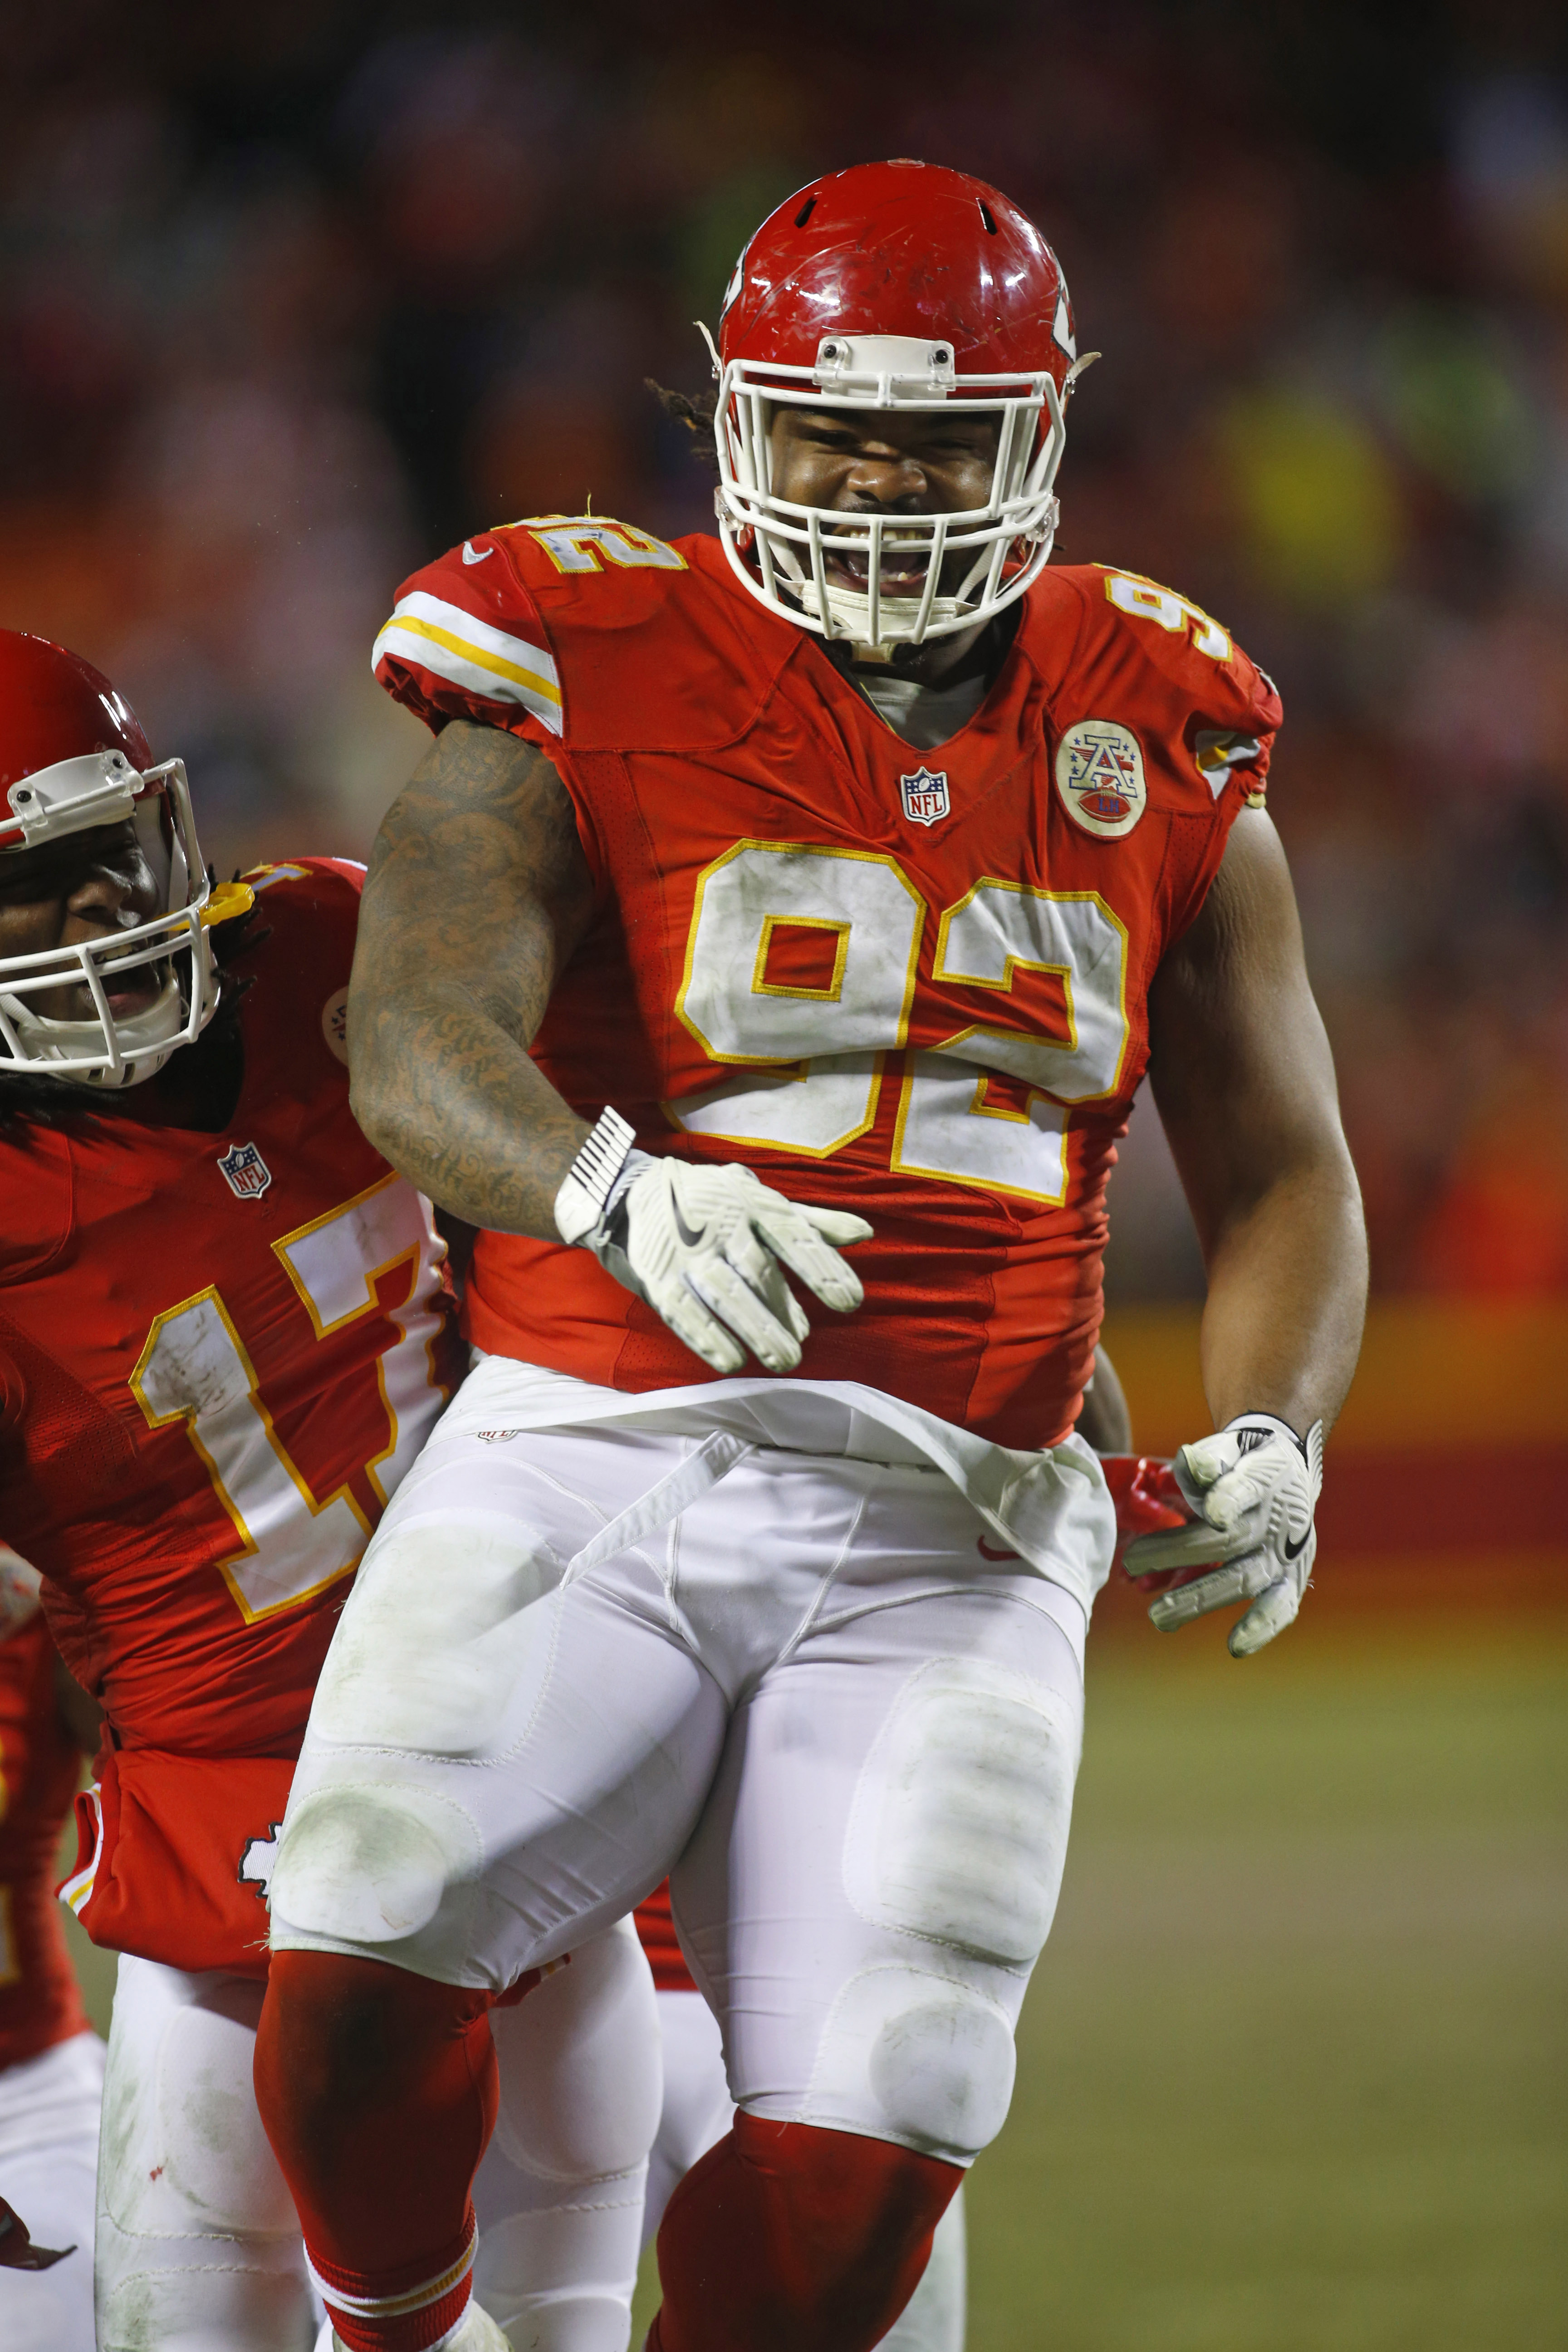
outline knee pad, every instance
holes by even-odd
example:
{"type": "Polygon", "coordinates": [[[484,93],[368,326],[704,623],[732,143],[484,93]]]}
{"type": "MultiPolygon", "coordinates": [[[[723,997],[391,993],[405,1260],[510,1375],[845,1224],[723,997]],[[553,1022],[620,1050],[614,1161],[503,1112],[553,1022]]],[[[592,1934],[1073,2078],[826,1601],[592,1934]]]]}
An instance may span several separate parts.
{"type": "Polygon", "coordinates": [[[571,2345],[572,2352],[622,2352],[640,2247],[646,2155],[657,2124],[660,2084],[657,2017],[650,1973],[628,1918],[578,1949],[519,2004],[490,2012],[500,2083],[497,2126],[474,2182],[473,2198],[480,2235],[475,2274],[475,2294],[518,2342],[571,2345]]]}
{"type": "Polygon", "coordinates": [[[645,2161],[658,2127],[662,2087],[658,2021],[651,1974],[629,1918],[578,1948],[516,2007],[495,2010],[490,2016],[500,2075],[500,2105],[493,2146],[511,2168],[543,2184],[594,2183],[637,2171],[645,2161]]]}
{"type": "Polygon", "coordinates": [[[844,1853],[845,1892],[861,1917],[879,1927],[916,1937],[1010,1970],[1031,1968],[1047,1938],[1059,1892],[1080,1742],[1081,1709],[1049,1686],[984,1660],[942,1658],[922,1666],[907,1683],[865,1760],[851,1810],[844,1853]]]}
{"type": "Polygon", "coordinates": [[[465,1757],[493,1753],[524,1677],[521,1649],[532,1633],[524,1615],[560,1579],[563,1564],[548,1545],[524,1528],[504,1530],[447,1517],[402,1525],[393,1521],[372,1541],[322,1669],[312,1709],[312,1735],[327,1744],[403,1749],[433,1756],[465,1757]]]}
{"type": "Polygon", "coordinates": [[[958,1979],[894,1963],[865,1969],[842,1990],[822,2035],[812,2079],[798,2116],[802,2123],[880,2137],[953,2164],[966,2165],[996,2136],[1007,2113],[1016,2067],[1011,2021],[1000,2005],[958,1979]]]}
{"type": "Polygon", "coordinates": [[[349,1952],[363,1947],[370,1957],[393,1957],[386,1948],[420,1934],[441,1914],[442,1940],[462,1937],[480,1867],[481,1845],[477,1825],[459,1807],[429,1790],[361,1780],[320,1783],[289,1809],[270,1883],[273,1945],[278,1948],[318,1941],[349,1952]]]}
{"type": "Polygon", "coordinates": [[[252,2082],[255,2029],[263,1988],[248,1979],[190,1975],[122,1958],[104,2092],[95,2256],[99,2343],[110,2352],[165,2342],[258,2352],[280,2345],[308,2346],[313,2326],[295,2207],[260,2123],[252,2082]]]}
{"type": "Polygon", "coordinates": [[[117,1990],[100,2126],[100,2209],[118,2228],[132,2235],[219,2234],[266,2239],[296,2237],[299,2228],[288,2190],[261,2125],[253,2087],[254,2049],[263,1989],[256,1980],[214,1974],[191,1976],[143,1961],[128,1969],[122,1959],[124,2000],[117,1990]]]}

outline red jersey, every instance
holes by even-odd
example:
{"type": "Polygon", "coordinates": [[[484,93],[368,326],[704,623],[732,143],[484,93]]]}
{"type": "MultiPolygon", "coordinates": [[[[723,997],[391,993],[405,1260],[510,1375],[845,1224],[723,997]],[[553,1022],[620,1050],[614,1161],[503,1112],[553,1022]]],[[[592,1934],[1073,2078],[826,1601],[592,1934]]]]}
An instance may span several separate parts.
{"type": "Polygon", "coordinates": [[[68,1664],[107,1711],[107,1740],[90,1840],[67,1894],[97,1939],[187,1967],[229,1965],[237,1916],[252,1948],[265,1936],[260,1854],[280,1813],[320,1667],[353,1570],[380,1515],[461,1372],[429,1205],[365,1141],[350,1112],[342,1016],[357,916],[360,869],[313,860],[257,873],[259,943],[239,960],[252,983],[239,1008],[244,1080],[230,1123],[216,1135],[171,1124],[153,1087],[126,1109],[0,1134],[0,1180],[7,1207],[0,1249],[0,1524],[45,1575],[44,1604],[68,1664]]]}
{"type": "MultiPolygon", "coordinates": [[[[1272,687],[1209,616],[1152,583],[1096,566],[1048,571],[1022,602],[1009,654],[977,715],[940,749],[920,754],[885,723],[814,635],[766,613],[733,578],[717,541],[698,536],[668,546],[607,520],[547,518],[483,534],[406,582],[375,652],[381,682],[436,728],[456,715],[510,728],[547,751],[571,796],[598,897],[593,927],[559,982],[533,1055],[582,1117],[616,1105],[649,1151],[741,1162],[801,1201],[863,1213],[874,1235],[852,1253],[866,1304],[847,1318],[805,1302],[813,1325],[797,1376],[864,1382],[1009,1446],[1048,1444],[1074,1420],[1100,1327],[1106,1182],[1147,1055],[1147,988],[1163,957],[1202,906],[1238,808],[1259,796],[1280,705],[1272,687]]],[[[466,1317],[478,1344],[620,1390],[645,1391],[709,1377],[659,1319],[582,1251],[487,1234],[473,1258],[466,1317]]]]}
{"type": "Polygon", "coordinates": [[[41,1615],[0,1643],[0,2070],[20,2063],[87,2028],[87,2022],[52,1892],[56,1852],[77,1788],[82,1754],[61,1721],[55,1688],[55,1651],[41,1615]]]}

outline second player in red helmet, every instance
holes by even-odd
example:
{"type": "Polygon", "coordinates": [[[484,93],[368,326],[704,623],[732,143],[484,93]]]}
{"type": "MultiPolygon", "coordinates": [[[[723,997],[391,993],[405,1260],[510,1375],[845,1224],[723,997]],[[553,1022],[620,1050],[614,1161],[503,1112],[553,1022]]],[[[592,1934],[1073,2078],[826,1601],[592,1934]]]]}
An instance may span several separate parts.
{"type": "MultiPolygon", "coordinates": [[[[77,655],[37,637],[0,631],[0,1526],[37,1568],[51,1632],[105,1717],[93,1787],[78,1799],[79,1859],[62,1892],[94,1942],[121,1956],[108,2055],[95,2245],[60,2211],[79,2143],[90,2121],[94,2050],[37,1909],[56,1822],[76,1776],[49,1707],[48,1657],[0,1646],[0,1780],[11,1783],[0,1866],[0,2154],[24,2168],[0,2181],[40,2235],[79,2250],[40,2281],[0,2273],[0,2342],[90,2345],[110,2351],[221,2345],[226,2352],[309,2352],[318,2332],[300,2231],[254,2104],[251,2047],[268,1967],[266,1884],[313,1683],[362,1551],[459,1377],[463,1357],[428,1202],[369,1145],[352,1116],[342,1027],[362,869],[331,857],[284,862],[214,889],[199,849],[182,765],[158,761],[113,685],[77,655]]],[[[652,1990],[629,1931],[616,1930],[490,2024],[477,2011],[457,2059],[498,2096],[504,2126],[479,2196],[494,2226],[479,2265],[479,2293],[541,2347],[624,2338],[653,2107],[652,1990]],[[588,2058],[563,2074],[556,2055],[586,2015],[588,2058]]]]}
{"type": "Polygon", "coordinates": [[[0,983],[0,1061],[43,1075],[110,1087],[134,1085],[154,1075],[176,1046],[195,1041],[216,1009],[219,980],[206,932],[249,900],[231,888],[214,894],[199,854],[184,763],[176,758],[155,764],[136,716],[108,679],[79,656],[25,632],[4,631],[0,640],[0,853],[27,853],[33,875],[64,869],[86,832],[121,832],[120,852],[136,869],[110,921],[98,906],[69,910],[58,933],[30,953],[5,951],[0,983]]]}

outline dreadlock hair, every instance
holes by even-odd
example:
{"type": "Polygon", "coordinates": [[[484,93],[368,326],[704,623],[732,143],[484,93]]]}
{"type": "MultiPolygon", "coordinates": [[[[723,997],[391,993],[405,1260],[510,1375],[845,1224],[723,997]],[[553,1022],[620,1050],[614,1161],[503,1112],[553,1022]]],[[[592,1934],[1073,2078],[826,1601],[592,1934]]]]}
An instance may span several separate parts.
{"type": "MultiPolygon", "coordinates": [[[[255,974],[229,975],[241,958],[257,950],[271,934],[269,927],[255,929],[258,908],[253,905],[245,914],[213,928],[209,934],[214,959],[223,981],[217,1010],[199,1036],[186,1048],[181,1073],[190,1086],[195,1113],[192,1124],[216,1133],[232,1115],[243,1073],[243,1042],[240,1027],[241,1003],[254,982],[255,974]]],[[[0,1136],[14,1135],[26,1124],[59,1128],[96,1118],[135,1118],[138,1088],[94,1089],[68,1078],[31,1075],[12,1079],[0,1076],[0,1136]]],[[[209,887],[216,877],[208,866],[209,887]]]]}
{"type": "Polygon", "coordinates": [[[666,389],[650,377],[645,379],[645,384],[668,417],[684,427],[692,436],[692,455],[706,469],[715,474],[719,471],[718,455],[713,437],[717,396],[715,388],[692,395],[666,389]]]}

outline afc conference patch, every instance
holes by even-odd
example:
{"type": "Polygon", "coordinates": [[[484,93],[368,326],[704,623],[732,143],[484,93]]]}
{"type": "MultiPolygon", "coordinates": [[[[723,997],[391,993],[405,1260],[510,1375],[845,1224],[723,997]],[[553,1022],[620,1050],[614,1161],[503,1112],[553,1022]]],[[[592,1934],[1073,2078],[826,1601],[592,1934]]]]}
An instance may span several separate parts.
{"type": "Polygon", "coordinates": [[[273,1181],[271,1173],[255,1143],[237,1144],[218,1158],[216,1164],[235,1196],[240,1199],[257,1199],[266,1192],[273,1181]]]}
{"type": "Polygon", "coordinates": [[[1094,719],[1079,721],[1065,732],[1055,753],[1055,779],[1059,797],[1072,820],[1086,831],[1104,838],[1119,838],[1130,833],[1142,815],[1148,799],[1141,748],[1131,730],[1117,722],[1094,719]]]}
{"type": "Polygon", "coordinates": [[[948,816],[952,811],[946,772],[932,772],[923,766],[912,774],[901,776],[899,781],[903,811],[906,819],[929,827],[948,816]]]}

